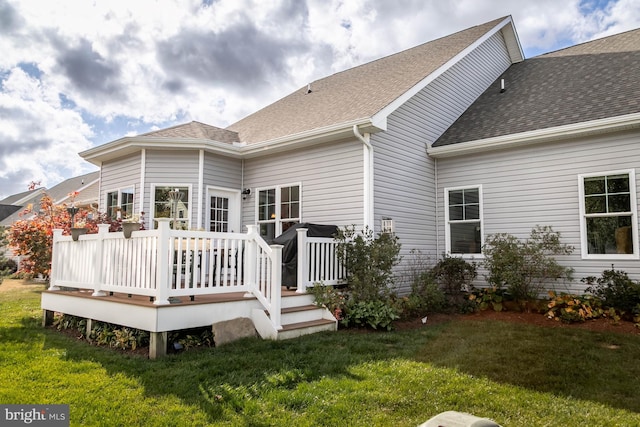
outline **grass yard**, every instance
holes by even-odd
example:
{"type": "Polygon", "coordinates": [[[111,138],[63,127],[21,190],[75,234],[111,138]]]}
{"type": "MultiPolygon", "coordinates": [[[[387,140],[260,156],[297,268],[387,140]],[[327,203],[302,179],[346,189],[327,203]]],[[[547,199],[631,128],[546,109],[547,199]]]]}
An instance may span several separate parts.
{"type": "Polygon", "coordinates": [[[373,333],[346,331],[313,335],[289,341],[273,342],[250,339],[218,348],[191,351],[153,361],[88,344],[52,330],[42,329],[39,302],[42,285],[6,280],[0,287],[0,404],[70,404],[71,425],[182,426],[209,425],[294,426],[415,426],[443,411],[456,410],[491,418],[504,426],[640,426],[640,336],[560,328],[551,328],[470,318],[405,331],[373,333]]]}

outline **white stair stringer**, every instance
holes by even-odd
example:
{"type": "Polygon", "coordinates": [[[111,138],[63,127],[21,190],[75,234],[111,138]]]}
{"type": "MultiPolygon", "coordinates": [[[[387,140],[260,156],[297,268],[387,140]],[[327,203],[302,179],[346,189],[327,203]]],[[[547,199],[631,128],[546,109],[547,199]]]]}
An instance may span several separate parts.
{"type": "Polygon", "coordinates": [[[282,329],[278,330],[273,326],[267,312],[261,309],[253,309],[251,317],[255,327],[259,335],[264,339],[281,340],[295,338],[304,335],[325,331],[337,331],[337,321],[330,311],[325,308],[316,306],[312,303],[313,297],[309,295],[300,295],[283,297],[281,316],[282,329]]]}

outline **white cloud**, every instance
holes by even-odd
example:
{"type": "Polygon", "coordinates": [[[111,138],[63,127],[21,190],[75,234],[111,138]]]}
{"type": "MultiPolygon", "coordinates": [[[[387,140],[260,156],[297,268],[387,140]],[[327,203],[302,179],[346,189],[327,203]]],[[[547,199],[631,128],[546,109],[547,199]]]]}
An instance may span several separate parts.
{"type": "Polygon", "coordinates": [[[13,115],[1,117],[0,148],[5,169],[0,174],[0,197],[23,190],[30,177],[45,176],[49,184],[81,171],[76,153],[96,143],[180,121],[196,120],[223,127],[312,81],[344,69],[511,13],[524,49],[535,54],[640,26],[640,3],[636,0],[611,1],[603,6],[600,0],[569,1],[545,0],[396,0],[318,0],[294,1],[222,0],[204,3],[197,0],[113,0],[106,2],[89,2],[82,0],[0,0],[0,53],[0,108],[10,108],[13,115]]]}

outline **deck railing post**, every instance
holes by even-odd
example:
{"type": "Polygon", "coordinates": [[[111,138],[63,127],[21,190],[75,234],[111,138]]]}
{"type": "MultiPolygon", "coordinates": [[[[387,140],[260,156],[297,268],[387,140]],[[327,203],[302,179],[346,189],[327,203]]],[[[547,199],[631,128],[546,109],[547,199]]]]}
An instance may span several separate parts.
{"type": "Polygon", "coordinates": [[[171,253],[172,248],[170,246],[170,223],[172,220],[168,218],[161,218],[157,219],[159,235],[158,235],[156,275],[157,280],[156,287],[155,305],[165,305],[169,304],[169,290],[170,284],[169,269],[173,267],[170,265],[171,253]]]}
{"type": "Polygon", "coordinates": [[[297,293],[305,293],[306,291],[307,283],[309,275],[309,267],[307,251],[307,233],[308,229],[304,228],[300,228],[296,230],[297,232],[297,279],[296,277],[297,285],[297,293]]]}
{"type": "Polygon", "coordinates": [[[255,291],[256,285],[257,250],[257,243],[255,238],[257,234],[257,225],[247,225],[247,234],[248,236],[246,254],[243,283],[245,283],[247,287],[247,291],[250,295],[255,291]]]}
{"type": "Polygon", "coordinates": [[[110,225],[108,224],[98,224],[98,237],[94,260],[94,266],[95,266],[93,282],[94,290],[92,296],[106,296],[106,293],[101,288],[103,281],[103,267],[104,239],[109,231],[110,225]]]}
{"type": "Polygon", "coordinates": [[[281,298],[282,276],[282,253],[283,245],[270,245],[272,252],[271,285],[271,298],[270,305],[271,303],[270,318],[272,323],[276,330],[282,329],[281,318],[281,298]]]}
{"type": "Polygon", "coordinates": [[[62,236],[63,230],[61,229],[53,229],[52,259],[50,275],[50,285],[48,290],[55,291],[60,290],[57,284],[58,265],[60,261],[57,257],[58,253],[57,247],[58,247],[60,237],[62,236]]]}

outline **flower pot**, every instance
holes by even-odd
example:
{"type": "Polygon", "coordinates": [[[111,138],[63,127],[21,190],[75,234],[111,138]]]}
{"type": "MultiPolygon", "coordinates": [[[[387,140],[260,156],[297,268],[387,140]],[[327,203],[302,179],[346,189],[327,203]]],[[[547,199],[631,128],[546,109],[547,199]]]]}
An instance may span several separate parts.
{"type": "Polygon", "coordinates": [[[87,233],[87,228],[71,228],[71,234],[73,241],[77,241],[80,235],[83,235],[87,233]]]}
{"type": "Polygon", "coordinates": [[[140,223],[134,222],[128,223],[124,222],[126,223],[122,223],[122,227],[125,239],[126,238],[130,238],[133,231],[137,231],[140,230],[140,223]]]}

